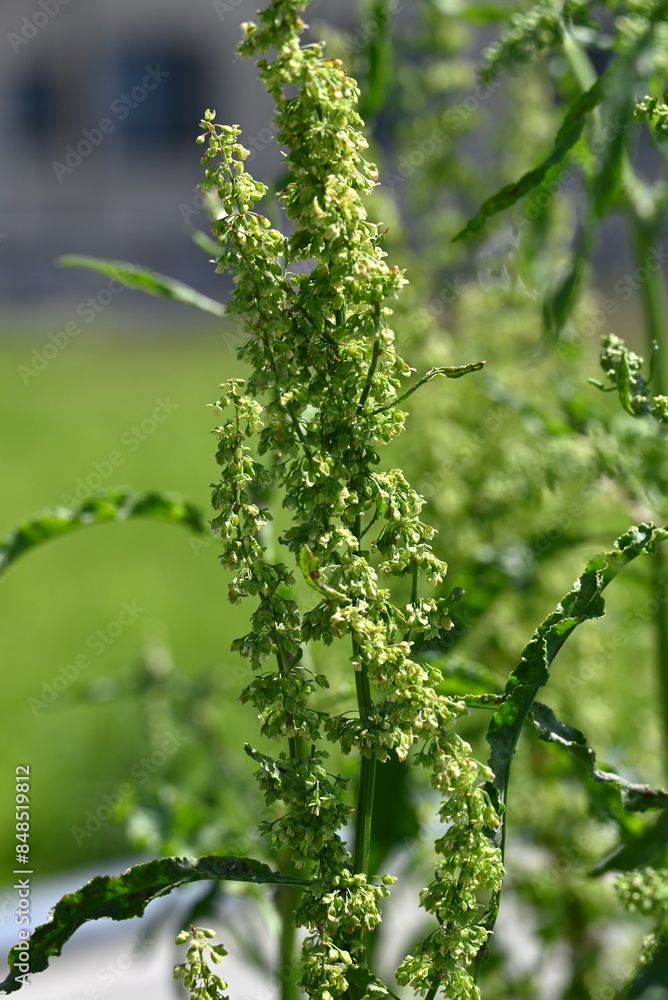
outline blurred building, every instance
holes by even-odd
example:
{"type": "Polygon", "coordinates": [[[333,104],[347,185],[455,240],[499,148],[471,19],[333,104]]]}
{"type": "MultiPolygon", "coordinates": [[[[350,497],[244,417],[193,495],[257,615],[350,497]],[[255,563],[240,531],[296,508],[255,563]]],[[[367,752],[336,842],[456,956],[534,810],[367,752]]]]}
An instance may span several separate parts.
{"type": "MultiPolygon", "coordinates": [[[[0,294],[17,302],[48,298],[73,287],[73,276],[54,267],[53,258],[71,252],[133,260],[202,285],[201,254],[183,232],[184,223],[198,224],[196,185],[201,176],[200,149],[194,142],[204,108],[216,107],[219,121],[241,124],[259,174],[274,173],[281,159],[272,142],[272,105],[257,80],[254,65],[235,56],[240,22],[253,18],[259,0],[4,0],[0,8],[0,36],[5,49],[0,64],[0,125],[4,138],[0,148],[0,294]]],[[[357,0],[321,0],[312,13],[340,21],[352,15],[357,0]]]]}

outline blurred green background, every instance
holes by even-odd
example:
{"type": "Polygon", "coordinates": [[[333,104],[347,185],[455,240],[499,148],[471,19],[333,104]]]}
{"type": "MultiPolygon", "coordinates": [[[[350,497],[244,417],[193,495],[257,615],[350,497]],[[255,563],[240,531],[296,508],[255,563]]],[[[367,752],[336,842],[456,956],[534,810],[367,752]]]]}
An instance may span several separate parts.
{"type": "MultiPolygon", "coordinates": [[[[32,779],[32,844],[34,869],[41,874],[128,849],[121,827],[109,822],[78,846],[71,831],[125,782],[136,783],[130,771],[149,751],[145,720],[134,698],[123,699],[122,708],[106,701],[102,678],[128,675],[146,645],[159,641],[169,646],[179,667],[190,673],[219,663],[224,697],[232,703],[240,691],[238,676],[228,666],[230,641],[240,631],[239,612],[227,603],[225,579],[217,563],[214,544],[205,545],[181,527],[139,520],[130,523],[97,526],[44,546],[17,563],[0,587],[5,685],[0,769],[6,804],[12,801],[15,766],[30,763],[32,779]],[[89,662],[48,707],[46,688],[83,654],[89,662]],[[135,618],[120,630],[115,624],[124,604],[136,605],[135,618]]],[[[30,362],[32,348],[43,348],[49,328],[2,339],[0,350],[0,423],[3,429],[3,488],[0,494],[0,531],[4,535],[30,514],[99,484],[95,477],[103,477],[102,488],[165,489],[179,492],[208,509],[208,482],[216,476],[212,414],[205,404],[215,399],[219,382],[239,369],[215,326],[189,329],[186,310],[181,335],[152,336],[144,330],[97,328],[71,344],[24,386],[17,367],[30,362]],[[157,400],[167,401],[174,411],[162,423],[150,424],[157,400]],[[112,470],[109,455],[115,451],[123,457],[112,470]]],[[[224,718],[229,745],[239,747],[248,710],[238,704],[224,718]]],[[[3,809],[0,841],[3,870],[12,869],[13,815],[3,809]]]]}

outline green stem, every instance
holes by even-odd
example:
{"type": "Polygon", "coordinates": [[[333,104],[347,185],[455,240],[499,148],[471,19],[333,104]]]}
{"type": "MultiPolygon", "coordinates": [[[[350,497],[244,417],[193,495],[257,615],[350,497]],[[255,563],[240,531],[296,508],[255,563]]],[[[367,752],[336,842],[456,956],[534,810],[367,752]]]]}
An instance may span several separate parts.
{"type": "MultiPolygon", "coordinates": [[[[354,873],[369,874],[369,862],[371,842],[372,817],[376,770],[376,755],[369,757],[362,757],[356,816],[354,853],[354,873]]],[[[373,707],[371,699],[369,680],[365,668],[355,671],[356,690],[360,716],[363,721],[367,720],[373,707]]]]}
{"type": "MultiPolygon", "coordinates": [[[[369,864],[376,769],[375,753],[371,758],[362,756],[356,815],[354,850],[354,872],[369,875],[369,864]]],[[[356,642],[353,638],[353,658],[360,663],[360,668],[355,670],[355,682],[358,708],[361,720],[366,723],[373,711],[373,704],[366,665],[362,661],[358,661],[359,650],[356,642]]],[[[361,516],[358,515],[355,522],[355,535],[359,541],[362,534],[361,516]]]]}
{"type": "MultiPolygon", "coordinates": [[[[276,647],[276,659],[280,675],[285,677],[286,671],[285,663],[280,645],[277,640],[276,647]]],[[[299,756],[298,745],[296,737],[288,737],[290,758],[293,759],[299,756]]]]}
{"type": "Polygon", "coordinates": [[[429,991],[426,996],[425,1000],[434,1000],[440,986],[440,980],[436,979],[432,985],[429,991]]]}
{"type": "Polygon", "coordinates": [[[281,921],[281,927],[279,947],[279,962],[278,977],[280,984],[280,1000],[298,1000],[299,993],[297,975],[298,964],[295,960],[296,946],[296,929],[294,923],[294,913],[298,900],[296,887],[288,885],[278,887],[277,906],[281,921]]]}
{"type": "Polygon", "coordinates": [[[357,413],[361,412],[368,397],[381,353],[380,341],[376,339],[373,344],[372,355],[364,386],[357,407],[357,413]]]}

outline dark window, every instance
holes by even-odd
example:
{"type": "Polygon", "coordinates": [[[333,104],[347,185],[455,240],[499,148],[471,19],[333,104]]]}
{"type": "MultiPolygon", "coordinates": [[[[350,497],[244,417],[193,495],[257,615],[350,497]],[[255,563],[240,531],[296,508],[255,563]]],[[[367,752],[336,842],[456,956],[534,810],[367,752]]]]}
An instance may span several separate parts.
{"type": "Polygon", "coordinates": [[[10,99],[10,114],[13,128],[19,133],[37,139],[44,139],[50,135],[55,124],[56,106],[53,82],[44,70],[36,69],[18,82],[10,99]]]}
{"type": "Polygon", "coordinates": [[[149,47],[128,49],[120,56],[117,66],[117,99],[114,103],[116,114],[123,115],[118,127],[120,137],[135,148],[152,146],[173,147],[192,137],[197,124],[198,109],[205,107],[202,62],[193,53],[173,48],[158,48],[149,47]]]}

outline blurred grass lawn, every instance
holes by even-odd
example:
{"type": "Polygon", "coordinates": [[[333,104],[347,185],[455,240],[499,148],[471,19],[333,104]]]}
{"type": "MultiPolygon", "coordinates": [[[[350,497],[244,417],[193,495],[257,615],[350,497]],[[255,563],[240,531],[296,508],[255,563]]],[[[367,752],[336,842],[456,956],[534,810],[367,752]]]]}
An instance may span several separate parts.
{"type": "MultiPolygon", "coordinates": [[[[141,715],[136,704],[73,704],[94,677],[109,676],[135,662],[148,641],[161,638],[172,650],[178,667],[191,673],[214,663],[230,664],[229,641],[242,631],[243,614],[230,607],[214,545],[194,552],[192,535],[181,528],[157,522],[139,522],[95,527],[48,544],[22,558],[0,588],[4,661],[3,738],[0,748],[0,785],[4,790],[0,825],[3,871],[11,873],[14,839],[13,788],[16,765],[30,764],[32,777],[31,858],[35,872],[41,874],[126,850],[123,831],[111,822],[78,847],[71,830],[129,778],[131,770],[148,750],[141,715]],[[39,707],[45,688],[83,653],[90,662],[48,708],[39,707]],[[124,603],[142,610],[112,641],[91,639],[99,629],[119,632],[114,624],[124,603]]],[[[71,343],[24,385],[18,366],[31,364],[32,348],[43,349],[47,334],[6,336],[0,345],[0,419],[3,430],[0,532],[3,536],[28,516],[102,480],[102,489],[123,486],[179,491],[202,506],[209,517],[209,483],[216,477],[215,442],[209,432],[216,422],[206,403],[215,400],[219,383],[239,370],[218,328],[190,333],[186,311],[180,334],[146,335],[138,322],[122,331],[101,328],[71,343]],[[159,400],[174,411],[161,423],[151,422],[159,400]]],[[[222,724],[237,762],[247,720],[255,714],[238,703],[239,683],[230,669],[229,710],[222,724]]]]}

